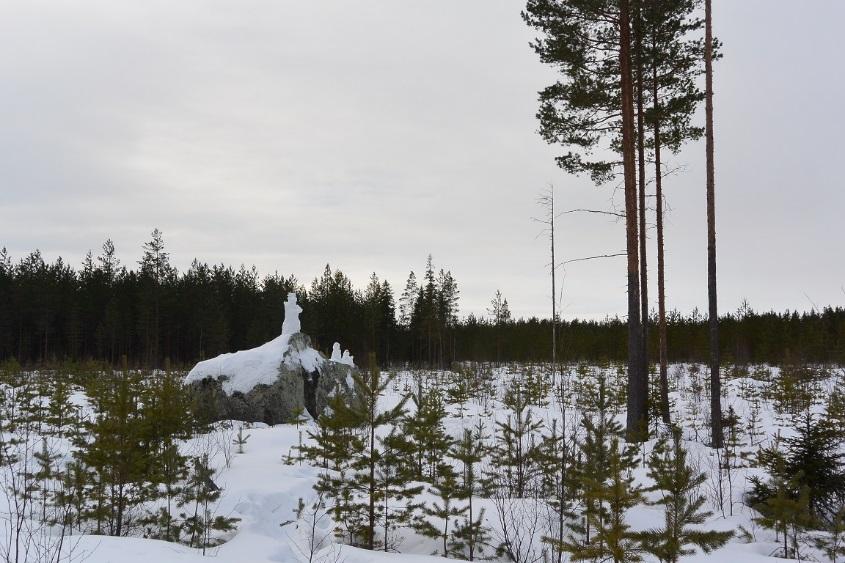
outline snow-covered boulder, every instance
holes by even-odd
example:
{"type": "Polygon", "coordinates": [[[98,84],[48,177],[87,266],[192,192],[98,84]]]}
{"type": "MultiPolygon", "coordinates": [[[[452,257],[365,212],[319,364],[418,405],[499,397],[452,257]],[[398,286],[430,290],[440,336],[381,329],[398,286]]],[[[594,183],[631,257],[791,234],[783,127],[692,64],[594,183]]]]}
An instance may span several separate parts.
{"type": "Polygon", "coordinates": [[[319,416],[333,392],[348,392],[352,371],[356,369],[347,353],[344,357],[328,360],[312,347],[310,338],[300,331],[299,314],[303,310],[297,305],[295,294],[291,293],[285,303],[285,318],[280,336],[256,348],[224,354],[198,363],[185,377],[185,384],[193,387],[201,416],[209,420],[231,419],[272,424],[288,422],[304,409],[313,417],[319,416]]]}

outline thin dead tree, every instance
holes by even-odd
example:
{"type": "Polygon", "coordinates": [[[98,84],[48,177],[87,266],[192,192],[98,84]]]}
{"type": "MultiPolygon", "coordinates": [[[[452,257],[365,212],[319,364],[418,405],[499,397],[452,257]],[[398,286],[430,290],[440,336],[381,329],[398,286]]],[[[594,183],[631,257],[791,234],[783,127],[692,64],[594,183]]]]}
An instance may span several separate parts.
{"type": "Polygon", "coordinates": [[[662,421],[667,424],[671,424],[668,391],[668,353],[667,330],[665,296],[665,266],[664,243],[664,214],[661,169],[660,134],[659,126],[655,125],[654,131],[655,184],[656,198],[657,242],[658,290],[658,343],[660,394],[660,409],[662,421]]]}
{"type": "Polygon", "coordinates": [[[711,445],[715,448],[721,448],[723,444],[719,339],[717,295],[716,250],[715,217],[715,187],[714,152],[712,67],[713,51],[712,22],[712,0],[705,0],[705,119],[706,173],[708,247],[708,290],[709,308],[711,403],[711,445]]]}
{"type": "Polygon", "coordinates": [[[552,383],[554,386],[557,382],[557,306],[556,279],[555,242],[555,225],[554,186],[550,184],[547,188],[545,192],[538,197],[538,203],[546,213],[540,218],[533,219],[544,226],[543,231],[549,235],[550,252],[551,262],[550,261],[551,286],[552,308],[552,317],[551,321],[552,329],[552,383]]]}

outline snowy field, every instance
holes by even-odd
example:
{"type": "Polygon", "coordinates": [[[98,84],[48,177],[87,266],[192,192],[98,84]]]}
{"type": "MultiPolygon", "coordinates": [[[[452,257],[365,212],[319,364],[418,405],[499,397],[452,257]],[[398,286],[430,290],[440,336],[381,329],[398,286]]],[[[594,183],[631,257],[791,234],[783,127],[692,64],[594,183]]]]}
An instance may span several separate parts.
{"type": "MultiPolygon", "coordinates": [[[[442,551],[439,542],[402,527],[396,529],[391,552],[374,552],[339,544],[333,537],[330,513],[312,514],[307,509],[317,499],[313,488],[321,471],[300,458],[298,446],[309,443],[309,433],[316,432],[316,422],[309,420],[301,424],[287,424],[270,427],[255,423],[242,431],[249,436],[239,453],[236,439],[240,423],[218,424],[212,433],[195,437],[179,446],[187,453],[208,453],[216,484],[224,491],[214,507],[215,513],[239,519],[236,530],[224,535],[225,543],[204,551],[173,543],[145,538],[75,534],[65,537],[60,556],[53,554],[52,560],[112,563],[203,561],[207,558],[222,562],[241,563],[326,561],[335,562],[404,561],[410,563],[435,560],[442,551]],[[297,506],[307,507],[297,515],[297,506]]],[[[670,366],[672,418],[682,425],[691,463],[708,476],[699,491],[708,499],[704,507],[713,512],[704,528],[737,532],[727,545],[711,554],[695,553],[682,561],[748,562],[770,560],[779,547],[773,532],[754,523],[754,512],[743,503],[749,476],[763,474],[750,463],[757,449],[790,434],[802,415],[778,403],[778,369],[759,366],[741,372],[725,373],[723,408],[736,414],[738,434],[727,446],[734,450],[730,471],[718,470],[725,465],[706,444],[708,399],[705,367],[695,365],[670,366]]],[[[550,381],[547,369],[541,366],[471,367],[483,373],[492,386],[481,398],[452,394],[444,427],[456,439],[467,429],[483,427],[493,441],[497,422],[504,422],[509,414],[501,400],[512,378],[541,377],[550,381]]],[[[577,428],[579,418],[589,410],[589,394],[584,385],[603,371],[612,390],[623,383],[619,367],[569,366],[563,369],[566,392],[563,405],[551,384],[530,408],[533,417],[543,423],[542,432],[565,423],[568,428],[577,428]]],[[[422,384],[425,388],[446,387],[456,376],[450,372],[423,372],[401,371],[379,402],[386,410],[422,384]]],[[[543,498],[518,501],[537,517],[536,530],[524,546],[526,561],[546,561],[552,558],[542,540],[549,511],[543,498]]],[[[634,529],[642,530],[663,525],[663,507],[641,504],[631,509],[625,517],[634,529]]],[[[819,414],[825,412],[827,398],[842,381],[841,373],[833,370],[816,384],[808,409],[819,414]]],[[[485,524],[490,530],[490,545],[502,537],[502,523],[493,500],[479,497],[473,501],[485,510],[485,524]]],[[[8,554],[13,496],[8,493],[0,499],[0,510],[5,515],[2,552],[8,554]]],[[[650,485],[643,462],[633,471],[637,484],[650,485]]],[[[497,472],[496,461],[488,458],[481,465],[489,473],[497,472]]],[[[500,560],[492,544],[484,550],[482,556],[500,560]]],[[[803,554],[821,561],[826,559],[809,546],[803,554]]],[[[71,399],[86,408],[86,397],[77,391],[71,399]]],[[[614,417],[624,424],[624,410],[614,407],[614,417]]],[[[50,544],[50,530],[41,532],[44,546],[50,544]]],[[[424,491],[419,500],[432,502],[435,497],[424,491]]],[[[644,445],[644,456],[654,447],[654,440],[644,445]]],[[[648,555],[643,555],[644,561],[658,561],[648,555]]]]}

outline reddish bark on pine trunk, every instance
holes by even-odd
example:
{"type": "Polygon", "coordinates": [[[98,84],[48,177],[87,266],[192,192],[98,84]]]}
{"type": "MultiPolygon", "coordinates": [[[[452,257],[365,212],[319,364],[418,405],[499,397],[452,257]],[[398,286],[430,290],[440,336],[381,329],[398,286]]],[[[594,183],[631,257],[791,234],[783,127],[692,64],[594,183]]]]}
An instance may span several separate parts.
{"type": "Polygon", "coordinates": [[[628,289],[628,383],[627,440],[632,441],[642,440],[647,429],[647,395],[644,391],[641,357],[642,349],[641,339],[642,333],[640,322],[638,244],[637,192],[635,154],[633,91],[630,54],[631,41],[629,0],[620,0],[620,61],[622,128],[622,148],[623,156],[626,226],[626,237],[628,289]]]}

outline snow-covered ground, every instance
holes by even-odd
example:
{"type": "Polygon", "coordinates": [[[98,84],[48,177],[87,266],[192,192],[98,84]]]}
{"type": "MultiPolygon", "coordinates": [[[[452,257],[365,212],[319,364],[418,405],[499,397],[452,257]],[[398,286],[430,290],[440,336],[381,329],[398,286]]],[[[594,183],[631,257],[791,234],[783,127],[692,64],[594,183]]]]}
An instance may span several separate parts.
{"type": "MultiPolygon", "coordinates": [[[[74,560],[102,563],[197,562],[209,557],[224,563],[309,562],[308,544],[311,534],[306,520],[297,521],[296,510],[302,501],[306,506],[316,498],[312,488],[319,472],[296,458],[296,447],[308,439],[308,431],[316,428],[313,421],[298,426],[291,424],[274,426],[254,425],[246,431],[250,436],[243,453],[237,453],[233,441],[238,423],[195,438],[183,446],[189,451],[208,451],[216,471],[215,481],[224,491],[215,513],[240,518],[237,529],[227,542],[205,552],[176,544],[133,537],[73,536],[68,541],[74,560]]],[[[709,509],[715,512],[705,527],[722,530],[748,530],[750,537],[735,537],[727,546],[710,555],[696,554],[683,561],[748,562],[768,560],[777,547],[773,533],[752,523],[753,512],[741,502],[749,476],[760,470],[738,467],[734,471],[728,500],[720,510],[713,502],[718,463],[711,449],[703,444],[707,433],[703,423],[707,406],[707,394],[694,386],[689,366],[671,366],[670,376],[678,384],[671,394],[674,419],[681,421],[691,461],[711,477],[701,491],[708,496],[709,509]]],[[[331,540],[331,523],[327,517],[317,522],[316,535],[327,540],[312,561],[387,562],[421,563],[441,558],[431,556],[438,548],[437,542],[402,528],[397,553],[377,553],[338,544],[331,540]]],[[[745,426],[751,416],[754,402],[759,404],[759,438],[754,444],[748,443],[741,448],[750,453],[780,434],[788,434],[791,421],[766,400],[749,401],[765,383],[748,376],[725,380],[724,409],[733,408],[745,426]]],[[[492,368],[499,398],[485,405],[471,398],[465,405],[450,404],[446,428],[454,437],[481,422],[492,435],[495,420],[504,420],[506,413],[500,401],[506,382],[523,368],[516,366],[509,368],[492,368]]],[[[628,512],[628,520],[636,530],[662,525],[662,507],[641,505],[628,512]]],[[[402,372],[382,400],[385,409],[396,404],[414,384],[414,373],[402,372]]],[[[545,406],[532,408],[533,414],[548,423],[561,417],[561,407],[551,394],[545,406]]],[[[487,525],[495,531],[498,525],[491,501],[477,498],[478,506],[486,506],[487,525]]],[[[637,481],[647,483],[646,468],[636,469],[637,481]]],[[[832,380],[821,389],[820,401],[831,390],[832,380]]],[[[578,414],[570,403],[566,416],[577,419],[578,414]]],[[[605,368],[610,377],[618,377],[617,368],[605,368]]],[[[578,377],[574,368],[570,375],[572,383],[578,377]]],[[[445,378],[449,375],[442,372],[431,377],[445,378]]],[[[645,444],[646,452],[654,445],[653,441],[645,444]]],[[[624,422],[624,411],[615,415],[624,422]]],[[[282,345],[275,341],[264,346],[282,345]]],[[[822,411],[823,404],[812,409],[822,411]]],[[[645,561],[656,561],[645,555],[645,561]]]]}

